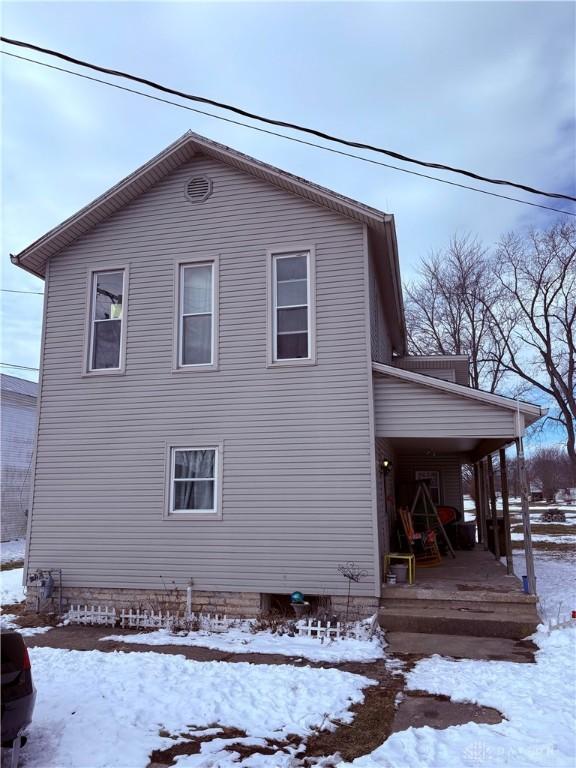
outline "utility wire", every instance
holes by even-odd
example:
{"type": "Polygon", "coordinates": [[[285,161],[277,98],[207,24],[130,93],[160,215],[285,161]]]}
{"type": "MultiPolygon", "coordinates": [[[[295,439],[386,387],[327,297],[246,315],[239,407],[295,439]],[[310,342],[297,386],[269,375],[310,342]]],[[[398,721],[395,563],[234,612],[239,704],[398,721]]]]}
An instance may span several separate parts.
{"type": "Polygon", "coordinates": [[[6,367],[10,368],[26,370],[32,371],[36,371],[40,370],[38,368],[20,365],[15,364],[11,364],[1,363],[0,361],[0,367],[6,367]]]}
{"type": "Polygon", "coordinates": [[[104,85],[189,111],[252,130],[284,139],[346,157],[405,173],[411,175],[490,196],[566,215],[576,216],[576,213],[532,202],[474,187],[397,166],[302,139],[252,125],[246,123],[182,104],[104,80],[30,58],[18,55],[2,50],[1,53],[10,57],[36,64],[61,72],[104,85]]]}
{"type": "Polygon", "coordinates": [[[8,289],[2,288],[0,291],[5,292],[19,294],[31,294],[43,296],[44,294],[43,292],[31,291],[22,290],[8,289]]]}
{"type": "Polygon", "coordinates": [[[419,160],[394,151],[361,142],[340,138],[312,128],[308,128],[293,123],[265,117],[238,107],[211,99],[187,93],[123,71],[104,67],[73,57],[56,50],[45,48],[29,43],[1,36],[0,40],[10,45],[24,48],[45,54],[79,66],[146,85],[154,89],[189,100],[206,104],[267,124],[297,130],[333,142],[354,148],[363,149],[386,155],[395,159],[429,168],[443,170],[492,184],[509,186],[534,194],[560,199],[570,200],[576,202],[576,197],[558,193],[542,191],[526,185],[505,180],[486,177],[470,171],[442,164],[419,160]]]}

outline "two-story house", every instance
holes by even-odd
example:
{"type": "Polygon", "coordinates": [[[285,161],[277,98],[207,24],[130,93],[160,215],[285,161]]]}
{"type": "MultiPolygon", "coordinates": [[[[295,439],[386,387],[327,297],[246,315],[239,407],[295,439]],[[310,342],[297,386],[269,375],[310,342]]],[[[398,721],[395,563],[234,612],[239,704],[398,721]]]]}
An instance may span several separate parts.
{"type": "Polygon", "coordinates": [[[352,592],[367,608],[377,605],[382,589],[382,558],[390,546],[390,515],[414,478],[427,477],[436,500],[462,508],[461,467],[511,441],[541,414],[539,407],[469,389],[465,358],[407,358],[401,283],[393,217],[197,135],[188,132],[153,159],[15,257],[12,262],[45,279],[45,314],[42,338],[39,421],[26,569],[62,568],[65,600],[136,605],[173,584],[184,589],[192,578],[195,604],[252,615],[273,595],[287,595],[295,590],[341,602],[348,586],[337,565],[353,560],[366,574],[352,592]]]}

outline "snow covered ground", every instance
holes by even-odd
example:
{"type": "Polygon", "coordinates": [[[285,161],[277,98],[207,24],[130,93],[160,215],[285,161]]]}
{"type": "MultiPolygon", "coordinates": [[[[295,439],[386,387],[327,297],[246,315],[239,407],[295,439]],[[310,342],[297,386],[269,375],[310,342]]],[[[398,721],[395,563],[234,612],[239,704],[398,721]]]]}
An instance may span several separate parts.
{"type": "Polygon", "coordinates": [[[2,563],[7,563],[24,559],[25,547],[26,540],[24,538],[1,542],[0,545],[0,558],[2,563]]]}
{"type": "Polygon", "coordinates": [[[38,634],[42,634],[53,628],[51,626],[31,627],[20,627],[15,621],[17,617],[15,614],[2,614],[0,617],[0,629],[14,629],[24,636],[32,636],[38,634]]]}
{"type": "MultiPolygon", "coordinates": [[[[366,677],[336,670],[284,665],[273,666],[238,663],[190,661],[179,655],[64,650],[48,648],[30,648],[32,667],[38,692],[36,707],[23,762],[25,768],[146,768],[151,750],[167,748],[176,742],[159,731],[176,735],[196,730],[227,726],[242,729],[251,739],[281,738],[293,734],[304,737],[317,728],[333,728],[332,721],[349,722],[353,719],[348,707],[363,700],[362,689],[374,683],[366,677]]],[[[225,739],[208,761],[198,762],[199,755],[179,761],[178,765],[226,766],[231,760],[231,753],[223,750],[225,739]]],[[[267,766],[288,765],[286,754],[268,758],[267,766]]]]}
{"type": "Polygon", "coordinates": [[[312,637],[290,637],[285,634],[281,636],[270,632],[259,632],[254,634],[240,628],[232,628],[223,633],[193,632],[182,635],[175,635],[165,630],[136,634],[107,636],[100,639],[134,644],[198,646],[235,653],[263,653],[305,658],[314,661],[324,661],[334,663],[353,661],[367,662],[379,660],[385,656],[382,642],[376,637],[371,640],[360,640],[348,638],[321,641],[312,637]]]}
{"type": "MultiPolygon", "coordinates": [[[[576,547],[574,552],[560,553],[536,551],[534,557],[536,580],[536,585],[540,603],[539,608],[543,621],[555,620],[567,618],[576,607],[576,547]]],[[[521,578],[526,572],[525,557],[523,553],[513,552],[514,572],[521,578]]]]}
{"type": "Polygon", "coordinates": [[[540,647],[535,664],[485,661],[456,661],[435,656],[419,662],[407,677],[407,689],[422,690],[450,696],[452,700],[493,707],[502,712],[506,719],[498,725],[469,724],[438,730],[429,727],[413,728],[394,734],[380,747],[369,755],[357,759],[351,764],[356,768],[376,768],[398,766],[405,768],[428,768],[478,766],[509,766],[515,768],[548,768],[573,767],[576,759],[574,732],[574,712],[576,627],[546,633],[538,632],[534,639],[540,647]]]}
{"type": "Polygon", "coordinates": [[[0,602],[2,606],[7,606],[22,602],[24,599],[24,588],[22,584],[23,572],[22,568],[0,571],[0,602]]]}

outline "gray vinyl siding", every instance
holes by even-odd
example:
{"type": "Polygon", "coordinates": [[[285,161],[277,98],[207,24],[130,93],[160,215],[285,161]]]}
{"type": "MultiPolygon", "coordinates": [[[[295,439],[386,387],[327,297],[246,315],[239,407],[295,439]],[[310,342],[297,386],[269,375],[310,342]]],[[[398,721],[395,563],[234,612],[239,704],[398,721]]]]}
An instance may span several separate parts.
{"type": "Polygon", "coordinates": [[[355,594],[374,595],[374,540],[370,467],[373,455],[369,421],[369,356],[365,309],[363,226],[213,160],[201,157],[186,164],[51,260],[48,284],[42,396],[28,568],[62,567],[64,585],[157,588],[172,581],[183,587],[191,576],[196,590],[327,593],[344,593],[346,585],[336,571],[339,562],[353,559],[368,573],[355,594]],[[316,249],[316,321],[317,365],[267,368],[266,249],[281,245],[313,244],[316,249]],[[220,257],[219,370],[172,372],[174,263],[188,256],[220,257]],[[86,285],[88,270],[129,266],[125,375],[82,376],[86,285]],[[188,447],[222,444],[223,480],[221,520],[164,519],[166,450],[170,444],[188,447]],[[193,174],[211,177],[214,193],[204,204],[192,205],[184,197],[184,184],[193,174]]]}
{"type": "Polygon", "coordinates": [[[481,438],[500,437],[514,437],[514,410],[486,404],[462,395],[447,393],[431,387],[397,379],[391,376],[376,375],[374,379],[375,412],[376,434],[382,437],[477,437],[481,438]]]}
{"type": "Polygon", "coordinates": [[[31,464],[36,426],[36,397],[12,392],[1,391],[1,477],[2,541],[25,537],[30,504],[31,464]]]}
{"type": "Polygon", "coordinates": [[[392,358],[392,345],[385,315],[384,310],[382,297],[373,262],[373,255],[371,252],[370,257],[370,323],[372,358],[374,361],[386,364],[390,363],[392,358]]]}
{"type": "Polygon", "coordinates": [[[438,356],[407,356],[394,359],[393,363],[397,367],[406,370],[412,371],[462,385],[469,386],[469,374],[468,361],[466,360],[437,355],[438,356]]]}
{"type": "Polygon", "coordinates": [[[460,454],[448,454],[435,456],[402,455],[398,461],[397,478],[398,503],[410,506],[415,492],[415,472],[420,471],[427,471],[434,470],[439,472],[440,488],[440,500],[442,504],[453,506],[462,511],[463,507],[462,474],[461,475],[462,458],[460,454]]]}

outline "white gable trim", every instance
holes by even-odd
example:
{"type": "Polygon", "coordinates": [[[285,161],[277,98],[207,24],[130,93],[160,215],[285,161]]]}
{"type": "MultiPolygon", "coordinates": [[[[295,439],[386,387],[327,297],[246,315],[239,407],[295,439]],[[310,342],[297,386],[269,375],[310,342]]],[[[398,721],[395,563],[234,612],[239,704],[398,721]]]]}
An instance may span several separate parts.
{"type": "Polygon", "coordinates": [[[457,396],[480,401],[495,406],[501,407],[518,412],[528,417],[528,423],[532,423],[545,414],[548,410],[537,405],[495,394],[457,384],[422,374],[379,363],[373,362],[372,367],[377,374],[392,376],[402,380],[437,389],[457,396]]]}

